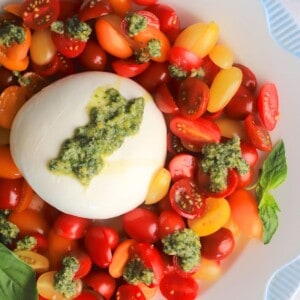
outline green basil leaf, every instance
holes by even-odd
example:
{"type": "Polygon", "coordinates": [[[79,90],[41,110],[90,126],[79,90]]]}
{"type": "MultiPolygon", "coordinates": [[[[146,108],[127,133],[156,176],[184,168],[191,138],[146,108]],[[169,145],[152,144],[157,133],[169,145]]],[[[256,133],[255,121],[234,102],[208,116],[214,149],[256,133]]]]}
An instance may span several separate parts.
{"type": "Polygon", "coordinates": [[[277,214],[280,210],[277,204],[275,199],[272,195],[268,193],[264,193],[262,196],[261,200],[258,207],[260,217],[263,223],[263,240],[264,244],[268,244],[276,231],[278,227],[278,218],[277,214]]]}
{"type": "Polygon", "coordinates": [[[38,299],[38,295],[36,287],[36,277],[35,273],[32,268],[22,261],[11,251],[2,244],[0,242],[0,299],[34,300],[38,299]]]}
{"type": "Polygon", "coordinates": [[[284,182],[287,176],[287,166],[285,152],[285,147],[283,142],[281,139],[274,147],[264,162],[262,168],[262,170],[259,182],[264,191],[268,191],[277,187],[284,182]]]}

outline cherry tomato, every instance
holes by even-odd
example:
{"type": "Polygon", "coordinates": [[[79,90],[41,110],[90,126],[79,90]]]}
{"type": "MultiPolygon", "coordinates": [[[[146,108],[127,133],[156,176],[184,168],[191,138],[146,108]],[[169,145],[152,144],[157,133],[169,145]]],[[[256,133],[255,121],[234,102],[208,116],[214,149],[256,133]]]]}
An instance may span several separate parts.
{"type": "Polygon", "coordinates": [[[156,0],[133,0],[133,2],[139,5],[145,6],[148,5],[154,4],[158,1],[156,0]]]}
{"type": "Polygon", "coordinates": [[[279,118],[279,102],[277,89],[274,83],[266,83],[261,86],[261,87],[260,86],[257,103],[258,101],[258,110],[260,118],[266,129],[270,131],[274,129],[276,125],[279,118]]]}
{"type": "Polygon", "coordinates": [[[101,230],[102,230],[105,236],[106,240],[108,244],[111,249],[115,249],[119,243],[119,237],[118,233],[114,228],[106,226],[102,226],[101,230]]]}
{"type": "Polygon", "coordinates": [[[255,176],[254,168],[250,168],[248,172],[245,174],[239,174],[238,172],[238,181],[237,188],[243,188],[248,186],[252,183],[255,176]]]}
{"type": "Polygon", "coordinates": [[[110,1],[106,0],[95,1],[93,0],[86,0],[88,1],[84,1],[80,9],[79,14],[79,19],[82,21],[86,21],[88,20],[97,18],[103,15],[104,15],[108,14],[112,12],[112,8],[110,4],[110,1]]]}
{"type": "Polygon", "coordinates": [[[159,231],[160,237],[161,239],[169,234],[173,233],[174,231],[182,229],[186,227],[185,223],[182,217],[175,212],[170,210],[165,210],[160,213],[159,218],[159,231]]]}
{"type": "Polygon", "coordinates": [[[171,159],[168,165],[168,168],[171,174],[172,180],[176,181],[183,178],[187,178],[191,179],[195,176],[197,167],[198,165],[198,159],[194,156],[190,154],[183,153],[175,156],[171,159]]]}
{"type": "Polygon", "coordinates": [[[79,239],[83,237],[90,223],[88,219],[75,216],[63,213],[58,216],[58,217],[55,221],[53,226],[55,233],[63,237],[71,239],[79,239]]]}
{"type": "Polygon", "coordinates": [[[231,67],[233,63],[233,54],[230,48],[222,44],[216,44],[213,49],[209,52],[209,56],[212,61],[218,66],[223,69],[225,69],[231,67]]]}
{"type": "Polygon", "coordinates": [[[78,56],[80,64],[88,70],[102,71],[105,69],[107,62],[107,55],[106,53],[98,43],[90,39],[87,43],[83,52],[78,56]]]}
{"type": "Polygon", "coordinates": [[[208,85],[210,87],[215,77],[220,70],[220,67],[219,67],[211,60],[209,56],[207,56],[203,58],[202,68],[203,72],[203,79],[208,85]]]}
{"type": "Polygon", "coordinates": [[[171,132],[168,132],[167,137],[167,149],[169,153],[174,155],[180,153],[184,152],[185,150],[181,141],[178,137],[171,132]]]}
{"type": "Polygon", "coordinates": [[[186,278],[179,275],[175,272],[172,272],[165,274],[160,284],[160,290],[163,296],[167,298],[169,300],[179,300],[183,299],[188,300],[195,300],[199,291],[199,287],[197,282],[194,278],[190,277],[186,277],[186,278]]]}
{"type": "Polygon", "coordinates": [[[96,292],[92,290],[87,289],[83,289],[80,294],[80,295],[73,299],[76,300],[105,300],[105,298],[103,296],[96,292]]]}
{"type": "Polygon", "coordinates": [[[121,60],[116,60],[112,62],[112,67],[115,72],[116,73],[121,76],[126,77],[133,77],[138,75],[145,71],[149,66],[150,62],[141,63],[137,63],[134,59],[119,59],[121,60]]]}
{"type": "Polygon", "coordinates": [[[0,69],[0,92],[1,92],[7,87],[13,85],[17,85],[18,81],[16,75],[15,77],[12,71],[5,68],[6,67],[1,66],[0,69]]]}
{"type": "Polygon", "coordinates": [[[188,50],[182,47],[177,46],[173,46],[170,50],[168,60],[171,64],[185,71],[191,71],[191,70],[199,68],[202,64],[203,63],[203,59],[199,56],[188,50]]]}
{"type": "Polygon", "coordinates": [[[80,0],[59,0],[60,4],[60,13],[58,19],[59,20],[65,21],[67,19],[77,14],[82,3],[82,1],[80,0]]]}
{"type": "Polygon", "coordinates": [[[195,183],[191,180],[187,178],[182,178],[174,183],[171,187],[169,194],[170,201],[171,205],[176,212],[183,217],[190,219],[194,219],[203,215],[206,206],[204,197],[200,193],[195,183]]]}
{"type": "Polygon", "coordinates": [[[270,135],[266,128],[263,126],[258,118],[252,114],[249,114],[247,118],[245,120],[245,128],[249,141],[258,149],[264,151],[270,151],[272,148],[272,143],[270,135]]]}
{"type": "Polygon", "coordinates": [[[221,137],[221,133],[219,128],[214,122],[207,119],[201,118],[194,120],[188,120],[184,118],[179,116],[175,116],[170,123],[170,130],[177,136],[181,139],[187,140],[193,142],[219,142],[221,137]]]}
{"type": "Polygon", "coordinates": [[[36,239],[36,244],[32,250],[34,250],[40,253],[45,253],[48,248],[48,240],[46,235],[38,232],[34,232],[29,235],[33,237],[36,239]]]}
{"type": "Polygon", "coordinates": [[[242,156],[246,161],[249,165],[250,167],[254,167],[256,164],[258,160],[258,153],[256,148],[250,143],[246,141],[242,140],[240,143],[240,145],[242,156]]]}
{"type": "Polygon", "coordinates": [[[166,83],[170,81],[170,76],[167,63],[151,62],[150,66],[146,69],[143,73],[136,77],[134,79],[148,91],[150,92],[154,91],[156,87],[162,83],[166,83]]]}
{"type": "Polygon", "coordinates": [[[0,178],[0,209],[13,209],[19,204],[22,186],[23,179],[22,178],[18,179],[10,179],[0,178]]]}
{"type": "Polygon", "coordinates": [[[43,0],[38,1],[34,0],[26,0],[22,5],[21,10],[21,14],[24,24],[34,30],[40,30],[49,27],[52,22],[56,21],[59,15],[60,11],[60,7],[59,0],[55,0],[51,1],[43,0]]]}
{"type": "Polygon", "coordinates": [[[123,284],[118,287],[116,295],[116,299],[121,300],[146,300],[146,299],[140,288],[136,285],[130,284],[123,284]]]}
{"type": "Polygon", "coordinates": [[[77,250],[73,250],[67,253],[66,256],[74,257],[77,261],[79,265],[79,267],[75,274],[74,275],[74,279],[79,279],[85,277],[90,271],[92,267],[92,261],[88,254],[82,250],[76,249],[77,250]]]}
{"type": "Polygon", "coordinates": [[[257,81],[256,77],[252,71],[247,67],[244,65],[236,63],[234,66],[240,68],[243,74],[243,77],[242,84],[248,89],[252,92],[254,92],[256,89],[257,85],[257,81]]]}
{"type": "Polygon", "coordinates": [[[116,287],[116,280],[111,276],[107,273],[103,271],[93,271],[87,275],[84,279],[84,283],[88,285],[90,287],[95,291],[104,297],[106,300],[111,299],[115,291],[116,287]]]}
{"type": "Polygon", "coordinates": [[[112,9],[116,14],[120,16],[124,16],[128,11],[130,11],[132,3],[131,0],[109,0],[110,6],[111,4],[112,9]]]}
{"type": "Polygon", "coordinates": [[[171,114],[175,113],[178,111],[178,107],[170,90],[167,84],[165,83],[161,83],[155,90],[153,94],[154,100],[160,111],[164,113],[171,114]]]}
{"type": "Polygon", "coordinates": [[[235,246],[235,241],[232,233],[229,229],[225,228],[220,228],[219,230],[209,235],[202,237],[201,238],[201,255],[206,258],[208,259],[215,260],[221,260],[225,258],[232,253],[233,250],[235,246]]]}
{"type": "Polygon", "coordinates": [[[106,238],[105,234],[101,225],[94,225],[90,227],[89,227],[84,238],[84,244],[87,252],[91,258],[94,263],[101,268],[107,268],[110,263],[112,259],[112,250],[106,238]]]}
{"type": "Polygon", "coordinates": [[[251,92],[243,85],[242,84],[236,93],[225,107],[224,110],[228,117],[232,119],[238,120],[242,120],[246,118],[248,114],[253,112],[256,102],[256,100],[252,92],[251,92]]]}
{"type": "Polygon", "coordinates": [[[207,282],[212,282],[217,279],[221,274],[222,270],[221,266],[219,262],[214,260],[209,260],[203,257],[201,257],[201,262],[199,267],[195,274],[192,275],[193,278],[202,280],[207,282]]]}
{"type": "Polygon", "coordinates": [[[158,227],[158,216],[153,212],[145,208],[136,208],[129,212],[125,213],[122,217],[123,227],[126,233],[132,238],[138,241],[153,243],[157,242],[159,238],[158,227]]]}
{"type": "Polygon", "coordinates": [[[144,9],[150,11],[155,14],[158,18],[160,22],[160,30],[165,33],[171,42],[174,42],[180,31],[180,20],[174,9],[171,6],[163,4],[157,3],[156,4],[154,0],[154,4],[148,6],[144,9]]]}
{"type": "Polygon", "coordinates": [[[15,250],[14,253],[16,255],[33,269],[38,274],[48,271],[49,267],[49,263],[48,258],[36,252],[29,250],[15,250]]]}
{"type": "Polygon", "coordinates": [[[200,79],[193,77],[189,77],[183,81],[180,85],[178,95],[176,101],[180,111],[181,115],[189,119],[193,120],[197,119],[204,114],[207,108],[209,100],[210,94],[209,88],[205,82],[200,79]]]}

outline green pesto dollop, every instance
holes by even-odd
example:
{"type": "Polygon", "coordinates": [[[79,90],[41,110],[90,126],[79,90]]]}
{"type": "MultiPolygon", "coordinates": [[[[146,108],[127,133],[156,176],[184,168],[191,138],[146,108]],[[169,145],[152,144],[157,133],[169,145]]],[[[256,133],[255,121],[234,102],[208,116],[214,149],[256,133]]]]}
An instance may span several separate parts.
{"type": "Polygon", "coordinates": [[[10,212],[9,210],[0,210],[0,242],[6,245],[10,245],[18,236],[19,232],[19,228],[14,224],[12,222],[8,221],[8,217],[10,212]]]}
{"type": "Polygon", "coordinates": [[[154,281],[154,274],[152,270],[146,267],[140,258],[132,258],[126,265],[123,272],[123,277],[125,281],[131,284],[135,284],[135,285],[141,282],[147,285],[151,285],[154,281]]]}
{"type": "Polygon", "coordinates": [[[150,39],[147,43],[147,45],[146,46],[141,48],[135,52],[135,58],[137,62],[142,63],[148,62],[151,58],[156,57],[160,57],[161,55],[161,43],[159,40],[155,39],[150,39]]]}
{"type": "Polygon", "coordinates": [[[185,229],[175,231],[162,239],[163,247],[163,252],[169,255],[176,255],[179,259],[181,268],[187,272],[192,270],[200,264],[200,255],[201,245],[199,237],[193,230],[188,228],[183,228],[185,229]]]}
{"type": "Polygon", "coordinates": [[[77,282],[73,280],[74,276],[76,272],[79,268],[79,263],[77,259],[75,257],[71,256],[65,256],[62,261],[62,269],[55,273],[54,278],[54,286],[55,290],[61,293],[67,299],[69,299],[75,295],[77,290],[77,282]]]}
{"type": "Polygon", "coordinates": [[[135,13],[128,13],[125,17],[125,19],[127,23],[127,32],[130,37],[132,37],[136,35],[140,32],[146,29],[147,25],[147,19],[143,16],[141,14],[135,13]]]}
{"type": "Polygon", "coordinates": [[[13,43],[22,44],[25,40],[25,30],[22,26],[18,26],[14,24],[8,23],[6,23],[0,26],[0,44],[1,46],[10,47],[13,43]]]}
{"type": "Polygon", "coordinates": [[[205,145],[202,149],[203,158],[201,161],[201,165],[202,169],[205,173],[209,174],[211,183],[210,187],[209,187],[212,192],[218,192],[223,190],[227,187],[227,183],[228,169],[235,169],[241,174],[246,174],[249,170],[249,166],[247,162],[243,159],[240,146],[240,139],[238,136],[234,136],[233,138],[228,141],[224,143],[217,143],[209,144],[205,145]]]}
{"type": "Polygon", "coordinates": [[[60,34],[66,34],[68,37],[72,38],[85,42],[89,39],[90,34],[92,33],[92,29],[88,23],[79,20],[77,16],[76,15],[70,18],[68,18],[65,22],[59,20],[52,23],[50,26],[51,31],[53,31],[60,34]]]}
{"type": "Polygon", "coordinates": [[[175,65],[172,65],[172,64],[168,66],[168,69],[171,77],[180,79],[184,79],[188,77],[188,72],[182,69],[175,65]]]}
{"type": "Polygon", "coordinates": [[[76,129],[73,136],[64,141],[57,158],[52,159],[49,163],[49,169],[58,174],[62,174],[74,176],[84,185],[88,185],[94,176],[100,173],[105,164],[105,158],[121,147],[126,137],[131,136],[137,133],[141,125],[144,109],[144,98],[140,97],[131,99],[127,99],[121,95],[117,89],[109,88],[105,90],[98,88],[93,94],[88,108],[90,120],[89,123],[76,129]]]}
{"type": "Polygon", "coordinates": [[[24,236],[21,240],[17,241],[15,250],[31,250],[35,247],[37,243],[37,239],[35,237],[31,236],[24,236]]]}

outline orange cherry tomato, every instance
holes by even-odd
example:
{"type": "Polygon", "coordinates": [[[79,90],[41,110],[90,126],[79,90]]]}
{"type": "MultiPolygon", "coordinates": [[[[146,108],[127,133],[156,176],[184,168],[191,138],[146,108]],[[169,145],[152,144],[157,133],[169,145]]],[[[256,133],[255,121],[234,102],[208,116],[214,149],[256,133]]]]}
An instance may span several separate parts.
{"type": "Polygon", "coordinates": [[[262,222],[258,214],[258,209],[257,202],[253,195],[249,191],[242,189],[238,189],[233,193],[229,196],[228,203],[229,203],[233,220],[237,225],[243,233],[249,237],[261,238],[262,234],[262,222]]]}
{"type": "Polygon", "coordinates": [[[116,14],[120,16],[124,16],[129,10],[130,12],[132,2],[130,1],[132,0],[109,0],[110,6],[111,4],[112,9],[116,14]]]}
{"type": "Polygon", "coordinates": [[[0,98],[0,126],[6,128],[10,129],[12,125],[15,116],[18,111],[25,102],[26,100],[26,92],[25,88],[18,86],[9,86],[1,93],[0,98]]]}
{"type": "Polygon", "coordinates": [[[22,211],[28,208],[33,198],[33,194],[34,194],[33,190],[30,185],[29,185],[25,179],[23,179],[21,192],[21,196],[18,204],[15,209],[17,211],[22,211]]]}
{"type": "MultiPolygon", "coordinates": [[[[3,178],[14,179],[23,177],[20,171],[14,162],[12,157],[11,154],[9,146],[4,145],[0,145],[0,177],[3,178]]],[[[1,112],[1,107],[0,110],[1,112]]]]}

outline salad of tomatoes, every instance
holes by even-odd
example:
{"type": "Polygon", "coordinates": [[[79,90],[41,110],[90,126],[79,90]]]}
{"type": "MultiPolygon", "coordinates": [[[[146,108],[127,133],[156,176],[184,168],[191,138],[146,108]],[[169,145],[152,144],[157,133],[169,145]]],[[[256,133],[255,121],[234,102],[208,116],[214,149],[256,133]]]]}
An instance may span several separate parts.
{"type": "MultiPolygon", "coordinates": [[[[176,12],[171,6],[155,0],[61,0],[49,1],[24,0],[23,2],[4,5],[0,18],[0,256],[12,254],[12,267],[18,271],[25,264],[30,266],[20,283],[17,277],[12,276],[11,291],[0,283],[0,298],[21,299],[119,299],[153,299],[158,293],[168,300],[201,298],[201,285],[218,278],[223,269],[223,263],[234,251],[241,236],[260,239],[265,243],[269,242],[277,227],[270,227],[270,215],[275,218],[276,207],[263,198],[271,183],[267,176],[267,163],[259,173],[260,155],[283,163],[284,149],[273,144],[270,132],[275,129],[279,118],[279,94],[274,82],[258,82],[253,69],[235,60],[231,50],[219,40],[220,26],[214,22],[199,22],[183,28],[176,12]],[[48,204],[35,193],[17,168],[10,153],[9,132],[16,113],[28,99],[46,86],[68,75],[92,70],[113,72],[121,76],[131,78],[147,90],[164,116],[168,128],[165,166],[159,170],[150,185],[144,204],[111,221],[91,220],[63,213],[48,204]],[[24,294],[23,290],[14,289],[13,285],[21,285],[29,294],[24,294]],[[34,279],[29,287],[27,281],[33,272],[34,279]]],[[[0,270],[6,263],[1,259],[0,270]]]]}

